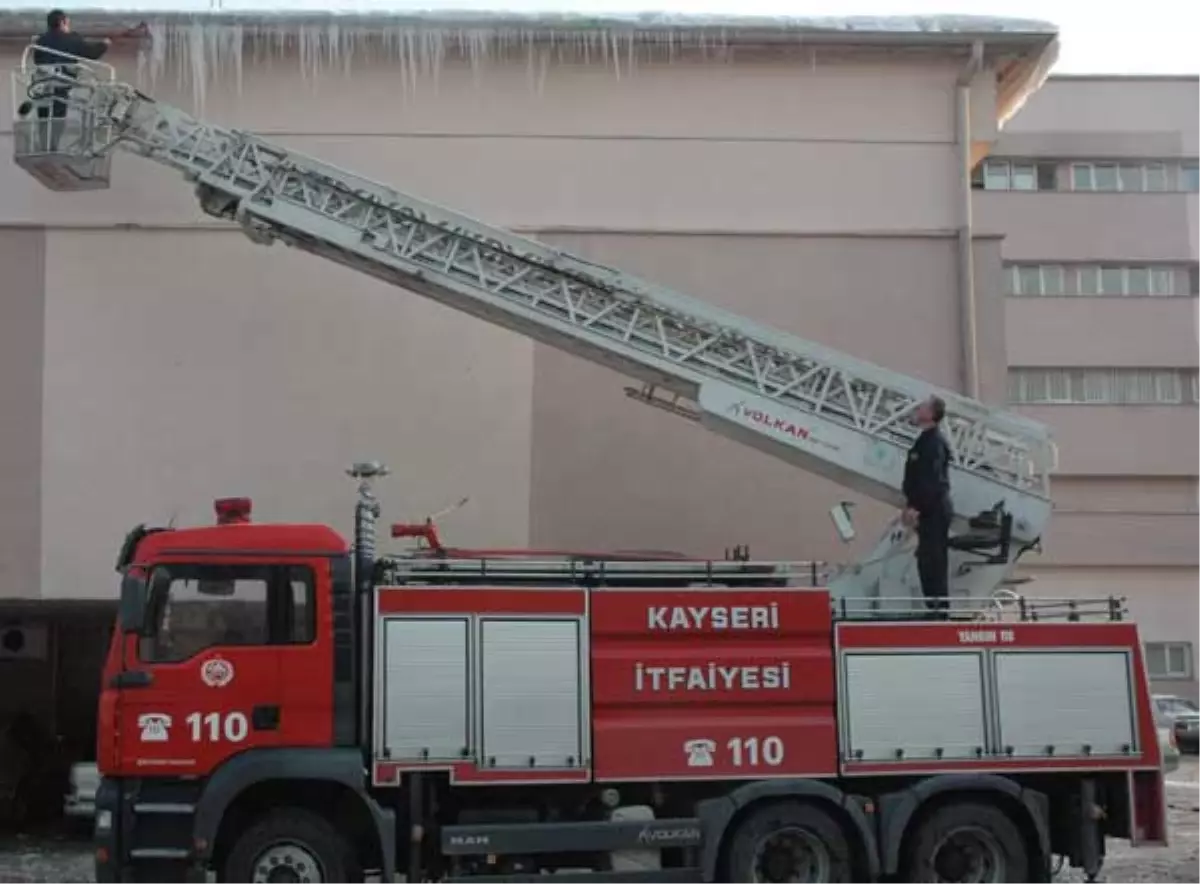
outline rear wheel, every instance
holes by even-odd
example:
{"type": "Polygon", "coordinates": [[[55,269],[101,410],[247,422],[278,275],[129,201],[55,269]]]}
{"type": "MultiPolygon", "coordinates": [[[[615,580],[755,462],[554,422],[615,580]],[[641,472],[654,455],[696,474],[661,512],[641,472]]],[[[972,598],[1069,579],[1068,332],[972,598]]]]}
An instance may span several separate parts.
{"type": "Polygon", "coordinates": [[[995,806],[973,802],[957,802],[940,807],[917,825],[905,863],[904,880],[912,882],[979,882],[979,884],[1028,881],[1030,864],[1028,849],[1018,827],[1003,810],[995,806]]]}
{"type": "Polygon", "coordinates": [[[228,882],[308,882],[312,883],[361,881],[363,876],[348,840],[330,823],[321,816],[301,808],[288,808],[269,813],[244,832],[235,843],[224,866],[222,880],[228,882]]]}
{"type": "Polygon", "coordinates": [[[726,862],[727,880],[735,882],[843,882],[852,880],[849,845],[840,825],[831,815],[816,805],[797,802],[782,802],[768,805],[751,813],[737,828],[730,839],[726,862]]]}

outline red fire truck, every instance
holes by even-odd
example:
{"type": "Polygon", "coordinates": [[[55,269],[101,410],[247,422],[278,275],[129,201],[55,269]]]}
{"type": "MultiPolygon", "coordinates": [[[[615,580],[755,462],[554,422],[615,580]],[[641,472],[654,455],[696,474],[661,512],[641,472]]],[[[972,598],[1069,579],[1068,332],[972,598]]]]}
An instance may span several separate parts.
{"type": "MultiPolygon", "coordinates": [[[[131,531],[119,556],[121,613],[102,679],[95,860],[99,879],[269,881],[423,880],[768,881],[1048,881],[1055,856],[1093,875],[1101,868],[1106,836],[1159,845],[1167,839],[1160,758],[1138,633],[1117,600],[1030,602],[1007,589],[1020,556],[1035,548],[1049,517],[1054,445],[1043,425],[711,307],[684,295],[503,231],[236,130],[214,126],[144,95],[103,64],[67,57],[70,72],[33,66],[28,53],[16,75],[15,161],[50,189],[70,191],[107,187],[112,153],[120,147],[184,173],[207,213],[238,223],[254,242],[299,247],[636,378],[631,396],[897,507],[913,409],[932,392],[946,400],[944,430],[954,455],[949,608],[928,612],[921,598],[909,532],[895,521],[866,556],[846,567],[629,555],[446,549],[430,524],[396,526],[394,534],[424,543],[399,555],[377,553],[379,464],[356,465],[359,493],[352,543],[324,525],[253,523],[249,500],[219,500],[216,526],[131,531]]],[[[843,539],[854,537],[847,504],[832,513],[843,539]]]]}
{"type": "Polygon", "coordinates": [[[100,880],[174,880],[212,868],[226,881],[343,881],[403,871],[407,880],[531,881],[550,873],[572,880],[653,881],[1047,880],[1056,854],[1094,874],[1101,866],[1106,835],[1154,845],[1166,840],[1162,772],[1138,634],[1114,602],[1022,603],[1013,614],[937,621],[895,618],[813,587],[812,566],[447,549],[437,544],[396,556],[371,555],[375,499],[368,491],[359,502],[356,547],[324,525],[253,524],[247,500],[219,500],[216,526],[132,532],[121,555],[121,623],[105,668],[99,761],[105,777],[97,798],[96,847],[100,880]]]}

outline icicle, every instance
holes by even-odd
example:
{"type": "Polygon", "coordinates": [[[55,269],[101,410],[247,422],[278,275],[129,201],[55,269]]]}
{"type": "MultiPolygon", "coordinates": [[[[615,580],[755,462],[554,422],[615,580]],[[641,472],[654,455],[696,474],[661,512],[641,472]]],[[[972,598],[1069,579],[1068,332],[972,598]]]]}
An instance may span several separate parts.
{"type": "Polygon", "coordinates": [[[203,114],[206,104],[208,77],[208,50],[205,39],[205,25],[198,23],[194,23],[189,27],[188,40],[188,60],[190,64],[190,69],[193,103],[193,107],[196,113],[203,114]]]}
{"type": "Polygon", "coordinates": [[[412,96],[416,95],[419,78],[419,64],[418,51],[411,28],[405,28],[405,48],[409,70],[409,85],[412,96]]]}
{"type": "Polygon", "coordinates": [[[398,97],[404,102],[415,96],[423,85],[437,93],[448,63],[469,67],[472,80],[479,85],[493,62],[524,65],[527,88],[541,96],[556,68],[569,65],[601,66],[619,80],[636,77],[643,62],[672,64],[695,56],[732,63],[728,29],[721,27],[686,26],[646,27],[649,17],[624,25],[589,23],[567,28],[519,23],[495,26],[464,21],[442,27],[433,21],[362,23],[341,17],[290,23],[284,18],[215,18],[177,16],[148,21],[149,41],[138,51],[136,75],[139,83],[152,88],[166,75],[173,74],[177,90],[192,97],[198,111],[204,107],[210,86],[232,87],[240,97],[246,88],[247,66],[270,70],[278,67],[317,89],[322,76],[339,71],[342,77],[352,77],[358,67],[383,62],[396,72],[398,97]]]}
{"type": "Polygon", "coordinates": [[[244,65],[245,43],[243,27],[240,23],[231,28],[230,38],[231,48],[234,60],[236,83],[236,94],[240,98],[244,95],[244,65]]]}

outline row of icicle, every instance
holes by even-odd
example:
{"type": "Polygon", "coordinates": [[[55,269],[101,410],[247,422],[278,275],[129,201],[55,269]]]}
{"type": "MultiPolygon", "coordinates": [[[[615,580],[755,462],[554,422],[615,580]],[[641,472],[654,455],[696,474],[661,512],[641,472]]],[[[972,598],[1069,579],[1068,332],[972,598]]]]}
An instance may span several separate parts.
{"type": "Polygon", "coordinates": [[[568,31],[540,31],[532,28],[486,27],[442,27],[399,25],[375,28],[345,27],[333,19],[326,23],[280,27],[204,22],[147,22],[148,37],[138,56],[138,84],[150,89],[172,74],[180,92],[190,91],[196,111],[202,111],[209,86],[232,87],[240,94],[246,65],[291,65],[298,79],[309,82],[328,74],[351,74],[356,63],[388,62],[398,69],[398,93],[413,94],[423,82],[436,88],[440,72],[450,59],[480,74],[491,61],[520,59],[525,63],[531,87],[539,90],[555,64],[602,66],[618,78],[634,74],[640,62],[672,63],[682,54],[714,61],[728,58],[725,34],[708,30],[649,30],[599,28],[568,31]]]}

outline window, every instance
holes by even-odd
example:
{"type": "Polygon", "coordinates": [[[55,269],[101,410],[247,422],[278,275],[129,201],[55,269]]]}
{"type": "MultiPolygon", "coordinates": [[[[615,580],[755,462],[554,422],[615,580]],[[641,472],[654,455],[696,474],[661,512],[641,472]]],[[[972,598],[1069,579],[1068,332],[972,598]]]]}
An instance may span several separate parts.
{"type": "Polygon", "coordinates": [[[1009,401],[1020,404],[1163,405],[1197,404],[1197,371],[1183,369],[1090,368],[1012,368],[1009,373],[1009,401]]]}
{"type": "Polygon", "coordinates": [[[1112,296],[1124,294],[1125,275],[1123,269],[1118,267],[1105,267],[1100,269],[1099,294],[1112,296]]]}
{"type": "Polygon", "coordinates": [[[1062,296],[1065,292],[1065,271],[1061,265],[1009,265],[1009,294],[1035,296],[1062,296]]]}
{"type": "Polygon", "coordinates": [[[1195,192],[1200,189],[1200,174],[1196,160],[1168,161],[1154,159],[1100,160],[990,158],[975,168],[972,175],[972,187],[992,191],[1052,191],[1144,193],[1195,192]]]}
{"type": "Polygon", "coordinates": [[[1151,679],[1190,679],[1192,675],[1192,644],[1188,642],[1147,642],[1144,646],[1147,670],[1151,679]]]}
{"type": "Polygon", "coordinates": [[[1149,294],[1160,296],[1170,296],[1176,294],[1175,273],[1171,268],[1152,268],[1151,273],[1149,294]]]}
{"type": "Polygon", "coordinates": [[[1007,288],[1010,295],[1055,297],[1066,296],[1128,296],[1132,297],[1196,295],[1199,279],[1195,266],[1147,265],[1122,266],[1114,265],[1009,264],[1007,270],[1007,288]]]}
{"type": "Polygon", "coordinates": [[[1037,189],[1037,176],[1036,167],[1032,164],[1024,164],[1012,163],[1011,168],[1011,189],[1018,191],[1032,191],[1037,189]]]}
{"type": "Polygon", "coordinates": [[[1179,164],[1151,160],[1147,161],[1103,162],[1071,162],[1071,190],[1087,192],[1114,192],[1137,193],[1177,191],[1196,191],[1197,183],[1196,163],[1186,162],[1179,164]]]}
{"type": "Polygon", "coordinates": [[[150,577],[148,629],[139,644],[139,658],[149,662],[176,662],[185,660],[210,647],[308,643],[315,638],[315,602],[312,572],[309,568],[281,566],[173,565],[156,568],[150,577]]]}
{"type": "Polygon", "coordinates": [[[974,187],[992,191],[1043,191],[1057,189],[1057,167],[1056,163],[994,159],[989,159],[976,169],[972,177],[972,183],[974,187]]]}
{"type": "Polygon", "coordinates": [[[1084,266],[1077,269],[1077,282],[1076,291],[1081,295],[1100,295],[1100,268],[1093,266],[1084,266]]]}

